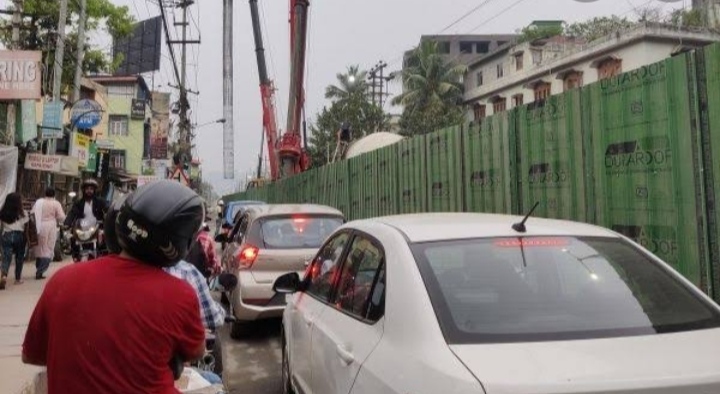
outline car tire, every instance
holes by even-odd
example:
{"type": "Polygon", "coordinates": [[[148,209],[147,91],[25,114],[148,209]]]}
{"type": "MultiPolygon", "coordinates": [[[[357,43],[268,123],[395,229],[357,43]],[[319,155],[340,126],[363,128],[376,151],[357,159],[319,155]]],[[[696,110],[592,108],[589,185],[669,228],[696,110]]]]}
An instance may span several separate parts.
{"type": "Polygon", "coordinates": [[[292,385],[290,377],[291,376],[289,360],[289,350],[285,336],[284,329],[281,333],[282,343],[282,370],[281,372],[282,376],[283,394],[295,394],[292,385]]]}
{"type": "Polygon", "coordinates": [[[251,330],[251,323],[246,321],[239,321],[239,320],[232,323],[231,327],[230,336],[232,339],[239,340],[245,338],[251,330]]]}

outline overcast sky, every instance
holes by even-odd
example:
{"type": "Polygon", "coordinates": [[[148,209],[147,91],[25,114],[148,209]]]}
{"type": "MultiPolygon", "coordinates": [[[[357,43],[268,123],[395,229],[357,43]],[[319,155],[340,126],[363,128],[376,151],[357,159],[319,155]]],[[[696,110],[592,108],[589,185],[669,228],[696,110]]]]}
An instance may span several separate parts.
{"type": "MultiPolygon", "coordinates": [[[[635,18],[634,9],[655,6],[668,10],[690,4],[690,0],[680,1],[671,4],[658,0],[598,0],[588,4],[569,0],[311,0],[308,46],[308,78],[306,84],[306,107],[309,120],[325,105],[324,88],[336,81],[336,74],[345,70],[348,65],[357,64],[366,69],[383,60],[388,63],[390,71],[400,69],[402,52],[417,44],[422,34],[436,34],[478,5],[485,4],[461,22],[442,34],[469,34],[512,33],[535,20],[564,20],[568,22],[580,21],[595,16],[614,14],[635,18]]],[[[234,8],[234,112],[236,180],[224,181],[222,175],[222,124],[215,124],[199,129],[197,141],[205,178],[211,181],[219,193],[232,191],[239,178],[247,176],[256,162],[262,130],[262,114],[248,0],[235,0],[234,8]]],[[[194,122],[202,124],[222,117],[222,0],[198,0],[190,9],[192,19],[191,36],[196,38],[199,29],[202,44],[193,46],[188,55],[189,63],[188,76],[191,89],[201,91],[198,97],[191,96],[194,122]]],[[[288,0],[260,0],[269,71],[277,86],[278,125],[284,129],[288,97],[289,59],[288,0]]],[[[118,4],[126,4],[139,21],[160,14],[155,0],[113,0],[118,4]]],[[[174,83],[171,63],[164,47],[161,71],[154,74],[154,84],[165,91],[168,82],[174,83]]],[[[170,32],[173,38],[180,37],[177,30],[170,32]]],[[[152,83],[153,75],[147,74],[148,83],[152,83]]],[[[392,112],[399,112],[398,108],[387,108],[392,112]]],[[[174,14],[180,19],[180,13],[177,9],[174,14]]]]}

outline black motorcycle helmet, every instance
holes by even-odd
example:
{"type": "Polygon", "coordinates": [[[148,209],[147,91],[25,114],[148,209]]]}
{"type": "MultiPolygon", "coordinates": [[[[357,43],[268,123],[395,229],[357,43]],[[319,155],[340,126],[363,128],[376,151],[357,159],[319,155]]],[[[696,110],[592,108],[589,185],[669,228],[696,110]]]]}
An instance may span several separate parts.
{"type": "Polygon", "coordinates": [[[110,254],[119,254],[122,250],[118,242],[116,228],[116,223],[118,214],[125,200],[127,199],[128,195],[126,195],[115,201],[111,204],[104,218],[104,233],[106,246],[110,254]]]}
{"type": "Polygon", "coordinates": [[[193,191],[177,182],[166,180],[160,180],[142,186],[126,198],[118,214],[116,228],[118,243],[123,251],[144,263],[159,267],[171,267],[185,257],[202,223],[205,214],[202,199],[193,191]]]}

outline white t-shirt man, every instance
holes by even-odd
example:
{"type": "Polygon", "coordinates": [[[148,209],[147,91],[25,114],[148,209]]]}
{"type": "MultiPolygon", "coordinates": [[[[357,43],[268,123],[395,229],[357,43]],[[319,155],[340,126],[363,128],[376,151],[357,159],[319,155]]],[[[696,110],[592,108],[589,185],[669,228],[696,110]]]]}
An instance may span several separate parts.
{"type": "Polygon", "coordinates": [[[87,222],[89,226],[93,226],[97,224],[97,220],[94,215],[93,212],[92,201],[86,201],[84,207],[84,220],[87,222]]]}

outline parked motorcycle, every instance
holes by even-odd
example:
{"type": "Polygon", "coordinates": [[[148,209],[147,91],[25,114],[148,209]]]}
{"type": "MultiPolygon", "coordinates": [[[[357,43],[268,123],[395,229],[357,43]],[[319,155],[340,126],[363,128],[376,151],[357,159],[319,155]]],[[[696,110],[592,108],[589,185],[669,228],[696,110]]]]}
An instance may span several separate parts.
{"type": "Polygon", "coordinates": [[[74,238],[78,246],[79,255],[75,257],[75,262],[82,262],[92,260],[97,258],[104,254],[104,234],[101,220],[93,224],[88,219],[77,219],[72,228],[71,237],[74,238]]]}

